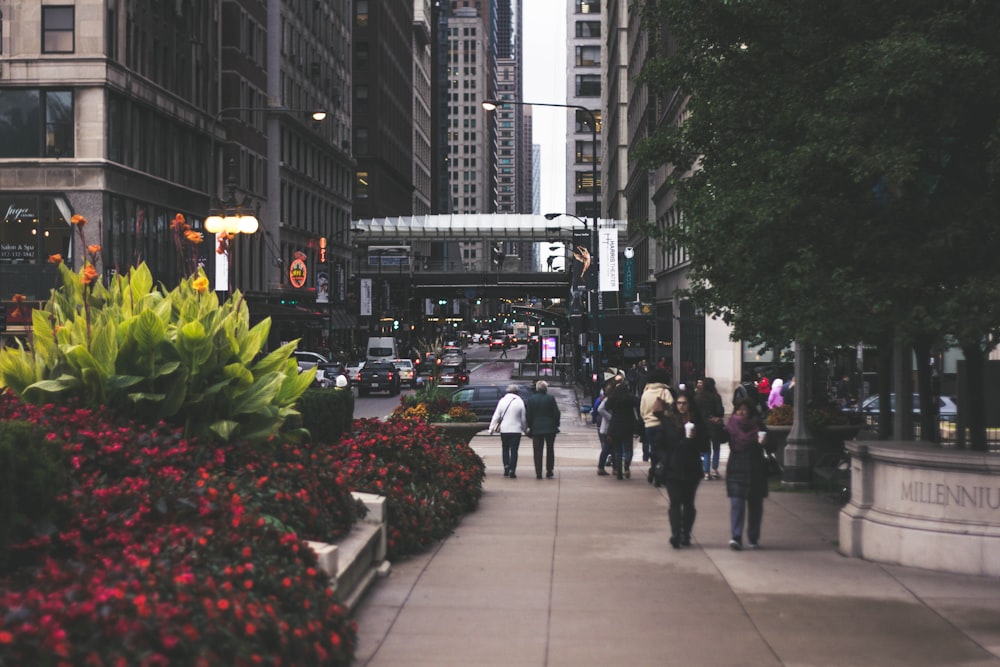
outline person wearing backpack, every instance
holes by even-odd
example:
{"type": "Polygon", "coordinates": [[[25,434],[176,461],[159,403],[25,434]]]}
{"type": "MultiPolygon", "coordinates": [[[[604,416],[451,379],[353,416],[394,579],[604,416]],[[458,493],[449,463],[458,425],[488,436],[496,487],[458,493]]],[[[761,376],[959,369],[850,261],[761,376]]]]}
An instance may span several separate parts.
{"type": "Polygon", "coordinates": [[[646,481],[654,483],[653,472],[656,462],[656,451],[653,445],[661,424],[660,418],[653,413],[657,398],[661,399],[663,404],[670,405],[675,400],[670,385],[670,375],[666,370],[657,368],[650,371],[640,399],[640,415],[643,421],[644,434],[643,445],[643,460],[650,460],[650,466],[646,481]]]}
{"type": "Polygon", "coordinates": [[[755,411],[755,415],[759,413],[758,391],[754,381],[754,375],[748,371],[743,374],[741,383],[735,388],[733,396],[732,403],[734,407],[741,401],[751,401],[755,411]]]}

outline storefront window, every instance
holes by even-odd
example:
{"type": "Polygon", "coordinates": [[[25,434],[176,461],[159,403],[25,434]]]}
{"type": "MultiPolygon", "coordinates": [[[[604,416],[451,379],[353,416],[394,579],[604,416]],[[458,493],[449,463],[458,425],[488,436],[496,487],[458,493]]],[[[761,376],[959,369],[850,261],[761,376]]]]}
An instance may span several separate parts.
{"type": "Polygon", "coordinates": [[[63,200],[50,197],[29,195],[25,196],[0,196],[0,264],[44,264],[52,254],[60,254],[65,260],[70,261],[71,228],[65,215],[70,211],[63,200]]]}

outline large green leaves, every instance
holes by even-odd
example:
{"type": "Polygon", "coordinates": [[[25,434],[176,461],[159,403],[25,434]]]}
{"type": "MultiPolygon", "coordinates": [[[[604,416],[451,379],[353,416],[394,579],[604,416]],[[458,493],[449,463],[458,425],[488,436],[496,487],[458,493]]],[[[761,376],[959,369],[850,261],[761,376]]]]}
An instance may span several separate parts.
{"type": "Polygon", "coordinates": [[[84,405],[108,405],[140,419],[174,421],[185,425],[189,433],[200,436],[262,440],[274,435],[295,411],[295,403],[310,384],[316,371],[300,375],[292,356],[297,340],[260,357],[270,330],[270,319],[249,328],[249,310],[240,293],[221,303],[216,295],[194,286],[201,274],[184,280],[171,292],[155,286],[151,273],[144,264],[114,278],[108,289],[98,284],[87,285],[67,267],[61,266],[62,286],[53,292],[43,311],[34,311],[31,349],[11,346],[0,352],[0,383],[32,402],[80,400],[84,405]]]}

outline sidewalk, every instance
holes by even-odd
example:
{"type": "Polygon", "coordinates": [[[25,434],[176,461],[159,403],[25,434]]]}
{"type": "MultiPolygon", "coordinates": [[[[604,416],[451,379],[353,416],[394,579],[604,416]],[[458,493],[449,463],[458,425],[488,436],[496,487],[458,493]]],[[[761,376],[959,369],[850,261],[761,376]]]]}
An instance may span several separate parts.
{"type": "Polygon", "coordinates": [[[598,446],[595,428],[582,423],[569,390],[552,388],[563,410],[563,428],[556,441],[556,478],[535,480],[529,439],[522,438],[517,480],[503,478],[498,436],[478,435],[471,444],[487,463],[487,479],[479,510],[465,517],[454,534],[432,551],[392,565],[392,574],[376,583],[358,610],[359,644],[356,664],[371,667],[496,665],[504,667],[574,665],[782,665],[879,666],[1000,665],[1000,580],[893,567],[840,556],[836,551],[838,504],[811,492],[774,492],[766,501],[760,551],[733,552],[728,547],[728,504],[723,481],[701,482],[697,498],[698,515],[691,548],[671,549],[665,492],[646,483],[646,467],[637,448],[630,481],[596,476],[598,446]]]}

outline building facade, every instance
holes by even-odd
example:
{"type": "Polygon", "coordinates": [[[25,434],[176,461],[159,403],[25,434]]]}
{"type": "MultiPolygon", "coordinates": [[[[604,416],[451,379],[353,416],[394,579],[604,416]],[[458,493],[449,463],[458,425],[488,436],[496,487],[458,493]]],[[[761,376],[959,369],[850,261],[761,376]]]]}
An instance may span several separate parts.
{"type": "Polygon", "coordinates": [[[589,220],[600,217],[600,210],[594,210],[593,196],[595,191],[600,196],[600,188],[602,156],[600,152],[601,128],[602,63],[601,58],[601,2],[597,0],[567,0],[567,104],[592,110],[597,126],[592,128],[588,114],[572,109],[568,112],[566,152],[567,176],[567,212],[589,220]],[[598,166],[595,183],[593,165],[596,159],[598,166]]]}
{"type": "Polygon", "coordinates": [[[322,325],[325,339],[334,331],[333,312],[344,311],[352,168],[349,152],[351,18],[342,2],[325,0],[309,3],[192,0],[184,3],[82,0],[70,5],[0,1],[0,207],[4,212],[0,233],[0,300],[19,294],[30,300],[45,300],[56,276],[48,257],[58,254],[78,268],[82,263],[81,239],[70,232],[69,220],[74,214],[86,217],[85,244],[102,246],[96,263],[105,277],[145,261],[158,282],[174,285],[190,268],[176,248],[170,224],[176,212],[183,214],[194,229],[202,232],[205,217],[227,204],[243,203],[260,219],[260,231],[233,242],[230,261],[217,253],[210,237],[197,247],[196,261],[213,277],[220,262],[233,268],[232,274],[215,283],[216,289],[240,288],[253,304],[262,305],[274,296],[315,301],[320,273],[343,275],[322,325]],[[293,287],[287,269],[301,255],[306,257],[309,280],[293,287]],[[325,110],[327,121],[314,122],[311,111],[325,110]],[[318,265],[320,244],[326,244],[325,264],[318,265]]]}

